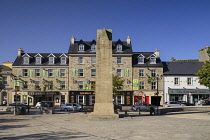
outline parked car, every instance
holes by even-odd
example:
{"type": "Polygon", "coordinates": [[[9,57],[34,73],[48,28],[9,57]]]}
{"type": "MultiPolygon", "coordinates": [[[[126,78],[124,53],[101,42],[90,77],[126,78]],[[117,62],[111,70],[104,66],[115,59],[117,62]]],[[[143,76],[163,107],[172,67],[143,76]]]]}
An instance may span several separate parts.
{"type": "Polygon", "coordinates": [[[178,101],[179,103],[184,104],[187,106],[193,106],[194,104],[189,103],[185,101],[178,101]]]}
{"type": "Polygon", "coordinates": [[[36,106],[34,107],[38,108],[41,108],[41,102],[37,102],[36,106]]]}
{"type": "Polygon", "coordinates": [[[210,105],[210,100],[203,100],[205,101],[201,104],[205,106],[206,105],[210,105]]]}
{"type": "MultiPolygon", "coordinates": [[[[84,106],[84,110],[82,111],[87,112],[93,112],[94,110],[94,106],[84,106]]],[[[114,103],[113,102],[114,106],[114,110],[116,113],[119,109],[121,111],[122,110],[122,106],[120,105],[118,105],[114,103]]]]}
{"type": "Polygon", "coordinates": [[[22,106],[26,107],[26,109],[32,108],[30,106],[25,104],[19,103],[15,104],[17,103],[13,103],[8,105],[11,106],[24,107],[22,106]]]}
{"type": "Polygon", "coordinates": [[[60,106],[60,108],[61,111],[70,111],[71,110],[82,111],[82,106],[76,103],[67,103],[60,106]]]}
{"type": "Polygon", "coordinates": [[[149,104],[150,103],[139,103],[137,104],[132,106],[131,109],[132,110],[137,111],[141,111],[139,112],[144,111],[154,113],[155,113],[155,108],[156,110],[157,106],[149,104]]]}
{"type": "Polygon", "coordinates": [[[163,106],[165,107],[169,107],[180,106],[186,106],[186,104],[183,104],[177,101],[167,101],[169,102],[165,102],[163,106]]]}

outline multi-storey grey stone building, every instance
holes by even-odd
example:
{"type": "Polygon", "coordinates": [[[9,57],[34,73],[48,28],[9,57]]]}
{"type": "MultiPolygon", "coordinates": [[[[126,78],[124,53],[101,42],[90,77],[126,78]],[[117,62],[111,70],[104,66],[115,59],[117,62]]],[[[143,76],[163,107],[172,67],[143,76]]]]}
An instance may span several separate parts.
{"type": "MultiPolygon", "coordinates": [[[[68,53],[26,53],[21,49],[18,50],[18,55],[12,67],[12,72],[15,77],[15,79],[12,86],[13,90],[11,97],[13,102],[15,98],[15,93],[17,96],[17,101],[20,102],[25,103],[29,101],[30,105],[35,105],[37,102],[45,100],[50,101],[54,101],[56,106],[64,103],[73,102],[79,103],[85,105],[93,105],[95,102],[95,94],[94,90],[96,81],[96,58],[97,40],[87,41],[80,40],[78,41],[72,36],[68,53]]],[[[163,85],[161,78],[158,80],[148,82],[148,76],[154,79],[158,76],[157,75],[161,76],[163,72],[163,68],[159,54],[159,50],[152,52],[132,52],[132,45],[129,35],[125,41],[117,40],[119,41],[112,41],[112,60],[113,74],[116,74],[125,80],[122,91],[114,97],[113,101],[119,104],[126,105],[130,105],[141,102],[146,102],[161,105],[162,95],[162,89],[163,85]],[[158,96],[154,94],[157,93],[157,87],[159,92],[158,96]]]]}

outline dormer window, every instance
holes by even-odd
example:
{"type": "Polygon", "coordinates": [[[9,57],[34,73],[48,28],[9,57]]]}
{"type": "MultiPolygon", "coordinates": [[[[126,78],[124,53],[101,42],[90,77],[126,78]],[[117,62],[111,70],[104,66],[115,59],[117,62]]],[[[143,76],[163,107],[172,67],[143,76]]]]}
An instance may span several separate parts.
{"type": "Polygon", "coordinates": [[[36,60],[36,64],[41,64],[42,59],[42,55],[38,53],[39,54],[35,55],[36,60]]]}
{"type": "Polygon", "coordinates": [[[92,44],[91,47],[91,51],[96,51],[96,44],[92,44]]]}
{"type": "Polygon", "coordinates": [[[141,53],[138,57],[138,64],[144,64],[144,58],[145,58],[141,53]]]}
{"type": "Polygon", "coordinates": [[[36,57],[36,64],[41,64],[41,57],[36,57]]]}
{"type": "Polygon", "coordinates": [[[151,57],[150,60],[150,64],[156,64],[156,57],[151,57]]]}
{"type": "Polygon", "coordinates": [[[117,51],[122,51],[122,45],[120,44],[118,44],[116,48],[117,51]]]}
{"type": "Polygon", "coordinates": [[[79,51],[84,51],[84,44],[80,44],[79,47],[79,51]]]}
{"type": "Polygon", "coordinates": [[[54,57],[49,57],[49,64],[54,64],[54,57]]]}
{"type": "Polygon", "coordinates": [[[66,57],[61,57],[61,64],[66,64],[66,57]]]}
{"type": "Polygon", "coordinates": [[[29,57],[23,57],[23,64],[29,64],[29,57]]]}

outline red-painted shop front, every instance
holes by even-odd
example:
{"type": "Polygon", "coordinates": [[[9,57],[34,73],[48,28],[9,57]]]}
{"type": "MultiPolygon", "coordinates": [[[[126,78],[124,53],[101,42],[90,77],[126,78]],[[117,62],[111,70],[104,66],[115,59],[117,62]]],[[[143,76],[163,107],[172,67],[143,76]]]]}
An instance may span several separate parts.
{"type": "Polygon", "coordinates": [[[144,103],[149,103],[150,101],[149,100],[149,96],[148,96],[143,92],[139,91],[135,91],[134,96],[134,104],[142,103],[146,102],[144,103]]]}

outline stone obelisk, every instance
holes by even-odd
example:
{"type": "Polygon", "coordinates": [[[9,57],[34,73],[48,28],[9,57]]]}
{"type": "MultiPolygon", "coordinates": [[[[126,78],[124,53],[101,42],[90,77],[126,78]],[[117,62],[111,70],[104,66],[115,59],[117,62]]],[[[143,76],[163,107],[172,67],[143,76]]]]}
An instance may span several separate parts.
{"type": "Polygon", "coordinates": [[[118,119],[119,115],[114,113],[113,101],[112,74],[112,30],[110,29],[98,29],[97,32],[97,41],[96,46],[97,44],[96,55],[96,92],[95,97],[94,112],[90,113],[88,117],[91,119],[118,119]]]}

